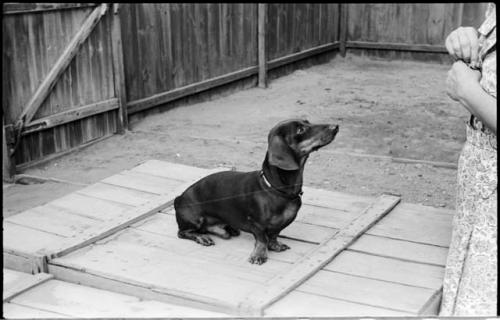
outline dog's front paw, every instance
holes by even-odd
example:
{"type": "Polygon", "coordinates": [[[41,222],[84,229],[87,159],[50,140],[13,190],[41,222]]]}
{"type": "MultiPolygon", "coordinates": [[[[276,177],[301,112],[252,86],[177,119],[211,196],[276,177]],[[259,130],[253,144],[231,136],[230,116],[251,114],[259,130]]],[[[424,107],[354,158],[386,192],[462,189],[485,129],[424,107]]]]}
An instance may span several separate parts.
{"type": "Polygon", "coordinates": [[[255,264],[261,265],[267,261],[267,256],[259,255],[252,255],[248,260],[250,263],[255,264]]]}
{"type": "Polygon", "coordinates": [[[268,245],[268,249],[272,251],[279,252],[284,251],[291,248],[289,246],[276,240],[275,241],[271,241],[268,245]]]}
{"type": "Polygon", "coordinates": [[[195,241],[198,243],[204,246],[210,246],[215,244],[213,240],[208,236],[206,235],[197,235],[195,241]]]}

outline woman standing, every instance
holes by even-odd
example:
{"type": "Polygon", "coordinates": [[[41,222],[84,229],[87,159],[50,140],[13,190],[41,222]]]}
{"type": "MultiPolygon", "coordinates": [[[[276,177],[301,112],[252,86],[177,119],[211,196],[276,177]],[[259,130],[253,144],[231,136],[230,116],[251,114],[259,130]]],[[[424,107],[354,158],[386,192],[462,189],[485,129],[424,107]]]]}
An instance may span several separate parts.
{"type": "Polygon", "coordinates": [[[486,19],[478,30],[470,27],[456,29],[446,38],[446,48],[453,57],[460,60],[454,63],[448,74],[447,83],[447,93],[452,99],[457,101],[471,113],[471,118],[466,125],[466,141],[459,159],[458,170],[456,214],[453,221],[453,229],[443,284],[443,295],[440,316],[493,316],[497,314],[497,165],[496,118],[496,16],[494,4],[489,4],[486,14],[486,19]]]}

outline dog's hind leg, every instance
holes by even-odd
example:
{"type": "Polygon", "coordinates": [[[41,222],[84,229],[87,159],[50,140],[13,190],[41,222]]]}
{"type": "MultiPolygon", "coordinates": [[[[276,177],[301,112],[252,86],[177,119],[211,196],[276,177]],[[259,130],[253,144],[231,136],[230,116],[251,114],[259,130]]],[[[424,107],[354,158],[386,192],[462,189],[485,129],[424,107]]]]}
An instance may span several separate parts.
{"type": "Polygon", "coordinates": [[[182,207],[181,202],[183,200],[179,197],[174,200],[174,205],[176,213],[176,219],[179,229],[177,234],[179,238],[184,239],[189,239],[194,241],[202,245],[206,246],[215,245],[214,241],[207,235],[203,233],[205,233],[206,223],[206,219],[200,211],[187,207],[182,207]]]}

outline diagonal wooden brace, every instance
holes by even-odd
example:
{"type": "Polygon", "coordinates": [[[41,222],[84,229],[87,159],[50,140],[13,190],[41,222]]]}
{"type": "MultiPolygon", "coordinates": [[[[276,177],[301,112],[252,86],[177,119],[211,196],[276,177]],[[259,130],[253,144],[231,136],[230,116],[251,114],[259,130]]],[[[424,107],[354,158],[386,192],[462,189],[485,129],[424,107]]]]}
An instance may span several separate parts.
{"type": "Polygon", "coordinates": [[[57,81],[78,51],[80,46],[88,37],[94,28],[108,9],[108,4],[104,3],[96,7],[85,20],[80,29],[71,40],[61,55],[37,89],[26,105],[17,122],[19,124],[17,129],[21,130],[24,125],[29,124],[57,81]]]}

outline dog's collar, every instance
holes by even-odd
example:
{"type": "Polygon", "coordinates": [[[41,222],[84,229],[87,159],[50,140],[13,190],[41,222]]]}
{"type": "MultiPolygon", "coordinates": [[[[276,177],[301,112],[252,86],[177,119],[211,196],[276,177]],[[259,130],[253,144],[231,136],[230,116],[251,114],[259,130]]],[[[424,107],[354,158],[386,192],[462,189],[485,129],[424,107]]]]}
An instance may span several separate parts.
{"type": "Polygon", "coordinates": [[[301,189],[298,194],[290,194],[277,188],[272,185],[266,177],[262,169],[260,172],[260,176],[261,176],[266,186],[268,187],[272,190],[278,193],[279,195],[292,199],[300,198],[302,196],[303,192],[301,189]]]}

